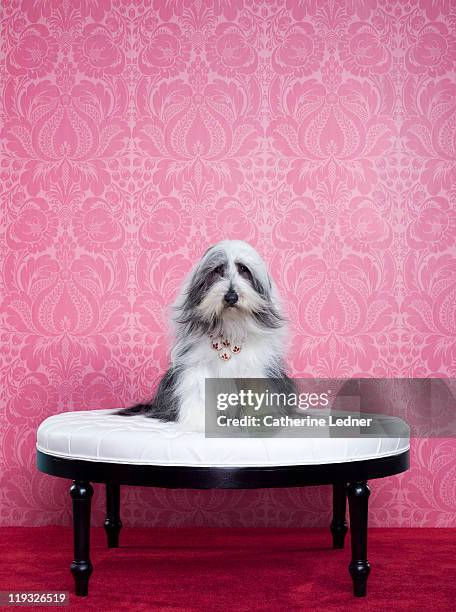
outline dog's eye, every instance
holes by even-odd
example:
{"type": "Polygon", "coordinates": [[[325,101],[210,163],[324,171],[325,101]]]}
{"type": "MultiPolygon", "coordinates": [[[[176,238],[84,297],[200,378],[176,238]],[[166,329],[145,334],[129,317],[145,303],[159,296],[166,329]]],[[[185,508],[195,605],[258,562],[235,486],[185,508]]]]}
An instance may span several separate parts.
{"type": "Polygon", "coordinates": [[[224,277],[225,268],[224,265],[219,265],[208,272],[205,282],[207,287],[211,286],[213,283],[218,282],[219,279],[224,277]]]}
{"type": "Polygon", "coordinates": [[[237,264],[237,268],[239,273],[243,278],[248,279],[250,280],[252,277],[250,270],[243,264],[239,264],[241,263],[237,264]]]}

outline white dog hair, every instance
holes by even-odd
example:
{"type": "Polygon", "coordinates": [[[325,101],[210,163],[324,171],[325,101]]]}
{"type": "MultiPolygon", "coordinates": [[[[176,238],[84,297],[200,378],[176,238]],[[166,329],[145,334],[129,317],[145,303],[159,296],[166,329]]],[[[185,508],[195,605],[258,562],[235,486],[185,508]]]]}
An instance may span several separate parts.
{"type": "Polygon", "coordinates": [[[266,378],[283,381],[289,387],[291,381],[285,373],[284,356],[286,337],[286,326],[277,289],[262,259],[253,247],[241,240],[225,240],[208,249],[186,280],[173,306],[173,318],[174,344],[172,348],[169,368],[161,380],[152,401],[121,410],[115,414],[128,416],[143,414],[164,421],[178,421],[186,431],[205,431],[205,378],[266,378]]]}

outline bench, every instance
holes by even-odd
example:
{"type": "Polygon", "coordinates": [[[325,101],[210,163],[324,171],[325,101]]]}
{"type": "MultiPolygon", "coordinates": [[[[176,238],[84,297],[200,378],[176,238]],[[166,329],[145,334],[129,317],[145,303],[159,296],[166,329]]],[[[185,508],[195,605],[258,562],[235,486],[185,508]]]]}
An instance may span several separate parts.
{"type": "MultiPolygon", "coordinates": [[[[367,556],[369,480],[390,476],[407,470],[409,466],[409,436],[394,437],[312,438],[206,438],[203,433],[181,431],[177,423],[162,423],[144,416],[126,417],[112,414],[115,410],[94,410],[63,413],[49,417],[40,424],[37,433],[37,468],[46,474],[73,480],[70,491],[73,506],[74,558],[70,568],[75,581],[75,593],[79,596],[88,596],[88,582],[93,569],[90,557],[90,524],[92,483],[104,483],[106,487],[106,519],[104,524],[109,548],[119,547],[119,535],[122,525],[120,514],[120,485],[206,489],[298,487],[316,485],[333,485],[333,516],[330,528],[334,548],[343,548],[347,531],[346,502],[348,498],[351,539],[351,561],[349,566],[354,596],[365,596],[370,567],[367,556]]],[[[394,417],[384,417],[389,424],[394,417]]]]}

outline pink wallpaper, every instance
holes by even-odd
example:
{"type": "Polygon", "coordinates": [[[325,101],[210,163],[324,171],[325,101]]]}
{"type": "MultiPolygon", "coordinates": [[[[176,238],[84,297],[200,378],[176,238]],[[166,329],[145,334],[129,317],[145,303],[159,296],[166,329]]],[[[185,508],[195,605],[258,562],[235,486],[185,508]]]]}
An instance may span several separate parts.
{"type": "MultiPolygon", "coordinates": [[[[166,309],[185,273],[213,241],[237,236],[254,244],[268,261],[287,304],[293,335],[290,365],[293,374],[327,376],[455,376],[456,232],[456,4],[448,0],[278,0],[270,2],[251,0],[3,0],[1,17],[2,65],[0,193],[2,205],[1,331],[0,524],[69,524],[68,482],[39,474],[35,467],[35,429],[45,417],[62,411],[125,406],[149,396],[166,363],[166,309]]],[[[208,492],[131,489],[123,491],[123,519],[136,525],[325,525],[329,522],[330,490],[325,487],[299,490],[208,492]]],[[[371,526],[456,526],[456,440],[419,440],[413,442],[412,469],[406,474],[372,483],[371,526]]],[[[95,488],[95,524],[102,522],[102,487],[95,488]]]]}

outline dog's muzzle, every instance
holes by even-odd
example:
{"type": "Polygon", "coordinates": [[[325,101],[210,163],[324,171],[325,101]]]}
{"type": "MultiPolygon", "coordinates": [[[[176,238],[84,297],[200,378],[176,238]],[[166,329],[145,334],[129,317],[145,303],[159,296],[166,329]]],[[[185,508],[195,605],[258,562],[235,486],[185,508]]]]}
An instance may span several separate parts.
{"type": "Polygon", "coordinates": [[[229,306],[234,306],[237,302],[239,298],[237,292],[232,289],[231,289],[225,294],[224,299],[224,300],[228,305],[229,306]]]}

